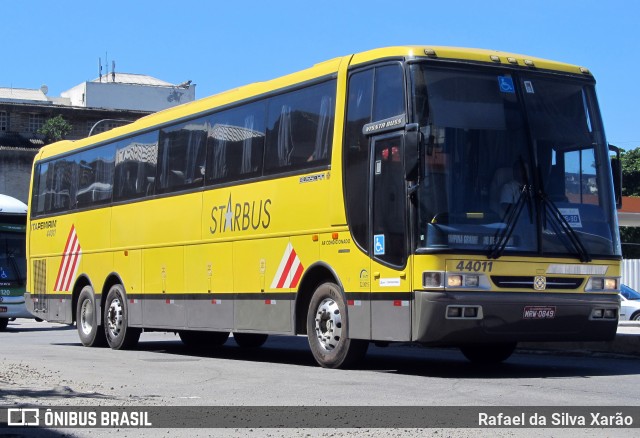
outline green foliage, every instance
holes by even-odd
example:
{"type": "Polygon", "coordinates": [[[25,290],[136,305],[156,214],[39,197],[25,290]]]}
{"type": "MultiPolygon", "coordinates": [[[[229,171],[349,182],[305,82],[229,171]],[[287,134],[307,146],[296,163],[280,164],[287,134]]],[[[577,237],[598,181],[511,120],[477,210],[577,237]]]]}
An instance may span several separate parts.
{"type": "Polygon", "coordinates": [[[640,196],[640,148],[621,152],[621,159],[623,178],[623,196],[640,196]]]}
{"type": "MultiPolygon", "coordinates": [[[[621,160],[623,177],[623,196],[640,196],[640,148],[621,152],[621,160]]],[[[622,245],[622,251],[624,259],[640,259],[640,227],[620,227],[620,234],[622,245]]]]}
{"type": "Polygon", "coordinates": [[[73,126],[60,115],[55,116],[55,117],[48,119],[38,131],[38,133],[45,135],[47,143],[52,143],[64,139],[67,134],[71,132],[73,126]]]}
{"type": "Polygon", "coordinates": [[[640,227],[620,227],[620,234],[622,245],[622,252],[623,258],[628,259],[640,259],[640,227]]]}

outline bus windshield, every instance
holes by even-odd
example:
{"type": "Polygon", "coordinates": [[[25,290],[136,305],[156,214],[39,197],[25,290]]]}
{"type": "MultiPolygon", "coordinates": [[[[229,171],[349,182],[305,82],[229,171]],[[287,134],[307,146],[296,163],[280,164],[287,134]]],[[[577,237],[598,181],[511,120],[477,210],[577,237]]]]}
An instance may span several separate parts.
{"type": "Polygon", "coordinates": [[[609,159],[592,83],[578,78],[532,72],[515,72],[504,69],[437,68],[425,63],[411,65],[414,119],[420,126],[424,140],[420,186],[417,193],[418,215],[417,241],[419,250],[454,250],[460,252],[485,252],[490,257],[517,253],[577,257],[586,262],[593,256],[616,256],[620,254],[611,184],[609,159]]]}
{"type": "MultiPolygon", "coordinates": [[[[0,282],[14,282],[20,285],[24,284],[26,277],[26,263],[25,244],[24,217],[22,217],[22,224],[14,224],[14,219],[9,222],[0,223],[0,282]]],[[[7,217],[1,219],[7,222],[7,217]]]]}

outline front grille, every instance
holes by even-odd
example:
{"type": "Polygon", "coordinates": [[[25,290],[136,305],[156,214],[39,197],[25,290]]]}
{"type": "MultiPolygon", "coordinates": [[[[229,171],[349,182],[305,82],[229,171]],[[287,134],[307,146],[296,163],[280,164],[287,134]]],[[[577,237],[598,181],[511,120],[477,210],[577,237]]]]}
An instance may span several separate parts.
{"type": "MultiPolygon", "coordinates": [[[[491,276],[491,279],[496,286],[500,288],[518,288],[531,289],[535,290],[534,286],[535,278],[534,276],[491,276]]],[[[552,289],[571,290],[578,289],[585,280],[581,278],[547,277],[546,277],[546,289],[552,289]]]]}

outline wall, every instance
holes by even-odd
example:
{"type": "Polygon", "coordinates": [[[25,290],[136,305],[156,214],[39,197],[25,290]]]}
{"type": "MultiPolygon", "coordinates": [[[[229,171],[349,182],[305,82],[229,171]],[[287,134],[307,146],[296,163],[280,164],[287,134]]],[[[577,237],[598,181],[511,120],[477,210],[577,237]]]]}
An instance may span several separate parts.
{"type": "Polygon", "coordinates": [[[28,197],[29,185],[33,160],[39,149],[0,148],[0,169],[3,169],[0,173],[0,193],[14,197],[28,205],[28,197]]]}
{"type": "Polygon", "coordinates": [[[188,88],[157,86],[144,86],[133,84],[85,82],[86,89],[76,87],[67,93],[73,104],[78,104],[78,98],[75,94],[85,92],[85,101],[82,106],[93,108],[115,108],[123,110],[134,110],[155,112],[195,100],[195,86],[193,85],[188,88]]]}

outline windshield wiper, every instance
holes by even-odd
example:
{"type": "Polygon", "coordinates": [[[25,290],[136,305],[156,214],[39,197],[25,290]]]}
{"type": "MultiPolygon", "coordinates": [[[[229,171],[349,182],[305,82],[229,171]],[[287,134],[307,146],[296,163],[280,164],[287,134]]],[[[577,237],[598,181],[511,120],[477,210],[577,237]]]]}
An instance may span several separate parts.
{"type": "MultiPolygon", "coordinates": [[[[506,218],[505,225],[499,237],[496,232],[496,239],[490,250],[488,257],[490,259],[496,259],[502,256],[510,238],[514,231],[518,220],[526,203],[531,201],[531,186],[525,183],[522,187],[516,203],[512,205],[506,218]]],[[[531,213],[531,208],[528,209],[531,213]]]]}
{"type": "Polygon", "coordinates": [[[13,254],[9,254],[8,256],[8,260],[10,261],[11,266],[15,272],[16,279],[19,286],[22,286],[24,283],[24,279],[22,278],[20,270],[18,265],[13,254]]]}
{"type": "Polygon", "coordinates": [[[578,254],[582,263],[590,262],[592,259],[589,253],[577,233],[569,223],[565,217],[554,203],[548,197],[544,192],[540,191],[538,195],[542,201],[543,205],[549,208],[549,214],[545,214],[545,218],[549,217],[557,223],[568,238],[570,242],[578,254]]]}

